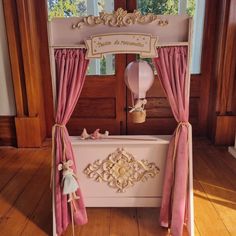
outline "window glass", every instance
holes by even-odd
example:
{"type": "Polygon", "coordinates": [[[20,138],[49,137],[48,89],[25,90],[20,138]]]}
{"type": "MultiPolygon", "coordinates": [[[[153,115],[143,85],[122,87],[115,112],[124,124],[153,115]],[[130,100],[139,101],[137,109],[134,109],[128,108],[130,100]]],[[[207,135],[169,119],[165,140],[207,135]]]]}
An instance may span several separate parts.
{"type": "MultiPolygon", "coordinates": [[[[72,17],[92,15],[99,15],[99,12],[104,11],[109,12],[113,12],[114,8],[114,0],[48,0],[48,19],[50,20],[55,17],[72,17]]],[[[115,55],[107,55],[100,59],[91,59],[89,65],[88,72],[87,70],[87,75],[115,75],[115,55]]]]}
{"type": "Polygon", "coordinates": [[[188,15],[193,17],[195,15],[196,7],[196,2],[198,1],[192,0],[188,0],[187,3],[187,13],[188,15]]]}
{"type": "Polygon", "coordinates": [[[151,13],[160,14],[178,14],[178,0],[137,0],[137,7],[142,13],[143,14],[151,13]]]}
{"type": "Polygon", "coordinates": [[[192,59],[191,72],[194,74],[199,74],[201,71],[201,60],[202,48],[203,28],[204,24],[205,4],[205,0],[137,0],[137,8],[144,14],[150,13],[161,14],[165,15],[166,14],[173,14],[171,15],[180,14],[186,14],[186,13],[194,18],[193,36],[192,55],[192,59]]]}
{"type": "Polygon", "coordinates": [[[114,75],[115,73],[115,55],[111,54],[107,54],[101,59],[92,59],[90,60],[87,72],[87,75],[114,75]]]}
{"type": "Polygon", "coordinates": [[[49,19],[50,19],[54,17],[74,17],[78,16],[95,15],[99,15],[99,12],[104,11],[108,12],[112,12],[114,9],[114,0],[48,0],[48,15],[49,19]]]}

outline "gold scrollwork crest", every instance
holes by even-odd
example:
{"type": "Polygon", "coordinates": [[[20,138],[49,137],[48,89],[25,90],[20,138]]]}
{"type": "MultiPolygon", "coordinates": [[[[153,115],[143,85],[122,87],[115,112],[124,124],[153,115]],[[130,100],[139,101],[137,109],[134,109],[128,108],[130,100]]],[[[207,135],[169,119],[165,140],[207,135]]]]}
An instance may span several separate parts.
{"type": "Polygon", "coordinates": [[[114,153],[109,154],[107,158],[103,160],[96,160],[93,164],[89,164],[84,170],[84,173],[90,178],[92,178],[99,182],[107,182],[109,186],[117,189],[117,192],[124,192],[128,188],[134,186],[135,183],[147,181],[151,177],[155,177],[159,173],[160,169],[154,163],[150,163],[146,160],[136,160],[133,155],[127,152],[122,148],[118,148],[114,153]]]}
{"type": "Polygon", "coordinates": [[[163,19],[156,15],[152,13],[148,13],[147,15],[142,15],[140,11],[136,10],[135,9],[133,13],[129,13],[125,10],[121,8],[118,8],[117,10],[112,13],[101,12],[100,11],[99,16],[95,16],[89,15],[91,16],[84,17],[77,23],[72,25],[73,30],[74,29],[76,28],[80,29],[83,25],[89,26],[93,26],[101,24],[108,25],[106,26],[119,27],[128,26],[134,24],[147,24],[156,21],[158,26],[164,26],[168,25],[168,21],[167,19],[163,19]]]}

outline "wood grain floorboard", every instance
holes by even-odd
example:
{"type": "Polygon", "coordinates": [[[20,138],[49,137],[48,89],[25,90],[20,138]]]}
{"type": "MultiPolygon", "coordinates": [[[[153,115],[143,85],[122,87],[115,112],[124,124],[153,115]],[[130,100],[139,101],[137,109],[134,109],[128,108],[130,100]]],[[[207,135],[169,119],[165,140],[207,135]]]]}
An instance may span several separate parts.
{"type": "MultiPolygon", "coordinates": [[[[48,181],[46,181],[49,176],[48,172],[49,168],[49,163],[48,154],[39,159],[44,162],[39,163],[39,168],[35,169],[34,167],[34,173],[29,180],[25,186],[25,187],[16,200],[13,205],[4,215],[0,223],[0,235],[20,235],[25,226],[27,222],[28,217],[32,215],[36,208],[40,200],[43,193],[48,187],[48,181]]],[[[9,201],[6,198],[5,201],[9,201]]]]}
{"type": "Polygon", "coordinates": [[[221,161],[223,162],[227,165],[227,169],[229,168],[232,172],[233,170],[233,172],[236,176],[236,162],[234,157],[229,153],[227,149],[223,148],[219,148],[218,150],[220,154],[219,156],[221,161]]]}
{"type": "Polygon", "coordinates": [[[158,223],[159,209],[160,208],[138,208],[137,211],[138,223],[139,231],[139,235],[146,236],[151,236],[155,235],[162,236],[167,236],[168,234],[167,230],[160,227],[158,223]]]}
{"type": "Polygon", "coordinates": [[[95,235],[100,236],[109,235],[110,232],[109,229],[110,220],[111,216],[111,212],[109,208],[89,208],[88,210],[88,214],[89,220],[88,224],[83,226],[80,229],[80,233],[77,235],[84,236],[91,235],[95,235]]]}
{"type": "Polygon", "coordinates": [[[52,203],[50,200],[52,197],[50,189],[49,191],[50,181],[50,174],[51,173],[47,172],[46,184],[46,188],[36,208],[33,212],[31,216],[27,219],[27,222],[21,234],[24,235],[38,235],[42,236],[47,235],[52,235],[52,203]]]}
{"type": "Polygon", "coordinates": [[[50,200],[48,199],[51,199],[51,192],[47,189],[40,200],[37,207],[33,213],[27,220],[27,222],[22,232],[21,231],[21,235],[26,235],[31,236],[29,235],[41,236],[52,235],[52,213],[51,208],[52,210],[52,204],[50,200]]]}
{"type": "MultiPolygon", "coordinates": [[[[52,235],[51,200],[51,193],[49,188],[50,162],[50,148],[49,145],[41,149],[32,149],[0,148],[0,164],[1,168],[0,175],[0,235],[13,236],[23,235],[30,236],[52,235]]],[[[213,146],[208,140],[204,139],[194,140],[194,194],[195,216],[195,236],[225,236],[229,235],[236,236],[236,160],[229,155],[226,148],[213,146]]],[[[158,226],[158,221],[159,209],[153,208],[87,208],[89,222],[87,225],[75,227],[75,236],[166,236],[168,231],[158,226]]],[[[64,235],[72,235],[72,230],[70,225],[67,231],[64,235]]],[[[182,235],[187,235],[186,232],[182,235]]]]}
{"type": "MultiPolygon", "coordinates": [[[[25,187],[29,182],[37,169],[38,169],[42,162],[42,158],[38,158],[38,153],[33,151],[34,150],[27,150],[26,152],[20,153],[23,154],[19,158],[27,160],[25,162],[24,160],[24,165],[16,174],[13,179],[11,179],[5,187],[1,190],[0,195],[0,216],[2,220],[4,217],[7,213],[13,206],[15,202],[20,195],[23,191],[25,187]]],[[[6,176],[14,174],[14,168],[12,172],[11,170],[11,165],[7,167],[5,172],[6,176]]]]}
{"type": "Polygon", "coordinates": [[[201,233],[200,235],[195,219],[194,222],[194,235],[197,236],[201,236],[201,233]]]}
{"type": "Polygon", "coordinates": [[[111,208],[110,230],[110,236],[138,236],[139,234],[138,226],[137,213],[137,209],[135,208],[111,208]]]}
{"type": "Polygon", "coordinates": [[[6,186],[11,179],[15,177],[20,169],[22,169],[22,168],[27,161],[30,161],[26,159],[28,158],[22,158],[22,150],[17,151],[19,152],[9,152],[13,154],[14,155],[9,155],[8,161],[4,161],[6,162],[0,164],[1,165],[0,178],[0,191],[6,186]]]}
{"type": "Polygon", "coordinates": [[[0,165],[3,166],[5,162],[9,161],[16,152],[17,154],[19,150],[16,148],[10,147],[6,147],[2,148],[1,146],[0,153],[0,165]]]}
{"type": "Polygon", "coordinates": [[[201,185],[198,181],[194,181],[194,187],[195,197],[194,201],[195,213],[195,219],[200,235],[206,236],[210,236],[212,235],[217,236],[230,235],[226,227],[222,221],[218,213],[208,197],[207,196],[204,190],[201,185]]]}
{"type": "Polygon", "coordinates": [[[207,167],[212,171],[216,178],[211,183],[203,181],[199,181],[208,197],[218,213],[222,221],[231,235],[236,235],[236,228],[234,224],[236,217],[236,184],[234,172],[230,169],[226,167],[228,166],[223,162],[222,162],[220,158],[214,158],[220,155],[218,151],[211,148],[204,155],[200,155],[200,158],[205,162],[207,167]]]}

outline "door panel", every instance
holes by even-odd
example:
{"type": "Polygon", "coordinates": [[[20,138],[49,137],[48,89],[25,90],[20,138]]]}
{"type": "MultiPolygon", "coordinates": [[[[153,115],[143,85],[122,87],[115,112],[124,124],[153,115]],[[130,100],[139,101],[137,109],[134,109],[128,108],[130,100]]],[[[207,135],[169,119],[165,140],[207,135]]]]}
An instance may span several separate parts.
{"type": "Polygon", "coordinates": [[[123,77],[126,64],[126,59],[125,55],[116,55],[116,62],[115,60],[116,70],[115,75],[90,76],[86,76],[85,83],[81,95],[70,120],[68,124],[68,130],[71,135],[77,135],[81,133],[84,127],[90,132],[92,132],[99,127],[103,133],[106,129],[112,134],[125,134],[126,126],[126,114],[124,108],[126,104],[126,92],[123,77]]]}

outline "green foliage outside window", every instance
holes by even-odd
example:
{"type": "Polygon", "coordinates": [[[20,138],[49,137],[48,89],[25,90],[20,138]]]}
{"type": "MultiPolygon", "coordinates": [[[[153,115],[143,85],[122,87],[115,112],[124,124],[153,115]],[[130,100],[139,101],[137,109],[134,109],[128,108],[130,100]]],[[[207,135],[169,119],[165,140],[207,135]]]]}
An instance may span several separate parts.
{"type": "Polygon", "coordinates": [[[195,0],[188,0],[187,15],[188,13],[188,15],[193,17],[195,12],[195,6],[196,8],[195,0]]]}
{"type": "Polygon", "coordinates": [[[152,13],[159,14],[178,14],[178,0],[157,0],[159,1],[153,0],[138,0],[138,5],[137,3],[138,8],[142,13],[143,14],[152,13]]]}
{"type": "Polygon", "coordinates": [[[83,16],[86,14],[87,8],[85,0],[48,0],[48,18],[51,19],[54,17],[64,17],[79,16],[83,16]]]}
{"type": "MultiPolygon", "coordinates": [[[[178,11],[179,1],[182,1],[180,0],[137,0],[137,7],[141,12],[142,14],[153,13],[157,14],[158,15],[177,15],[178,13],[178,11]]],[[[187,11],[186,13],[190,16],[194,16],[195,8],[195,0],[188,0],[187,5],[187,11]]],[[[156,71],[155,68],[152,63],[152,60],[148,58],[144,58],[143,60],[147,61],[152,67],[156,75],[156,71]]],[[[138,60],[140,58],[138,54],[137,57],[138,60]]]]}
{"type": "MultiPolygon", "coordinates": [[[[87,2],[86,0],[48,0],[48,16],[49,20],[50,20],[55,17],[71,17],[84,16],[88,15],[87,2]]],[[[105,0],[99,0],[98,2],[97,9],[98,7],[98,12],[103,11],[105,6],[105,0]]]]}
{"type": "MultiPolygon", "coordinates": [[[[84,16],[88,15],[87,2],[86,0],[48,0],[48,16],[49,20],[55,17],[65,17],[80,16],[84,16]]],[[[173,15],[178,14],[178,10],[179,0],[137,0],[137,8],[144,14],[150,13],[161,14],[169,14],[173,15]]],[[[195,10],[195,0],[188,0],[187,14],[193,17],[195,10]]],[[[106,74],[106,61],[104,57],[100,61],[100,74],[102,75],[106,74]]],[[[98,0],[98,10],[99,12],[105,9],[105,0],[98,0]]],[[[146,60],[151,64],[151,60],[145,59],[146,60]]]]}
{"type": "MultiPolygon", "coordinates": [[[[168,14],[173,15],[178,14],[178,9],[179,1],[182,1],[180,0],[137,0],[137,5],[139,10],[144,14],[150,13],[154,13],[158,15],[160,15],[164,14],[164,15],[168,14]]],[[[195,8],[195,0],[188,0],[187,14],[191,16],[195,15],[194,14],[195,8]]]]}

